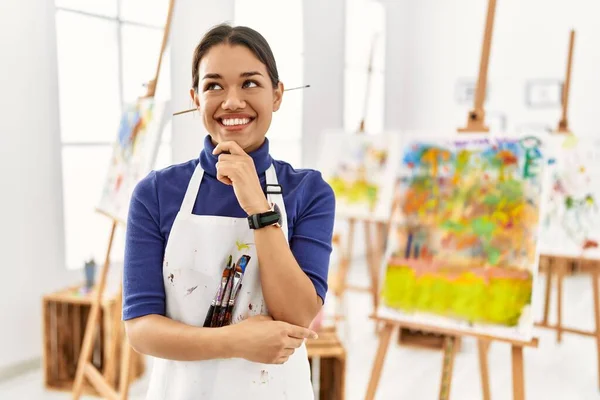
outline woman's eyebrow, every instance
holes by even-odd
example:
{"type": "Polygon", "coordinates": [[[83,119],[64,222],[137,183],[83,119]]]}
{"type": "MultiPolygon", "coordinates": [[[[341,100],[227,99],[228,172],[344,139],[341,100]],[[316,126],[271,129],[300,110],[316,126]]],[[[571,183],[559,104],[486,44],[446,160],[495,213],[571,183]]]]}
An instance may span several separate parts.
{"type": "Polygon", "coordinates": [[[214,73],[208,73],[201,79],[222,79],[222,76],[218,74],[214,73]]]}
{"type": "Polygon", "coordinates": [[[240,74],[240,77],[250,77],[256,75],[264,76],[259,72],[257,71],[250,71],[248,72],[244,72],[240,74]]]}
{"type": "MultiPolygon", "coordinates": [[[[240,77],[249,77],[257,75],[263,76],[260,72],[256,71],[247,71],[249,72],[244,72],[240,74],[240,77]]],[[[221,75],[216,73],[208,73],[201,79],[223,79],[221,75]]]]}

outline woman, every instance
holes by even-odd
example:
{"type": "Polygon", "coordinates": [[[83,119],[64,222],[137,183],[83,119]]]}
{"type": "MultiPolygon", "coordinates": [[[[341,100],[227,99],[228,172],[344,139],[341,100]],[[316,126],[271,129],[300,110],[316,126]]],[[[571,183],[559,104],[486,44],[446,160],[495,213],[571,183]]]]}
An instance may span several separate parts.
{"type": "Polygon", "coordinates": [[[192,87],[190,93],[208,132],[199,158],[158,171],[153,171],[138,184],[131,199],[127,230],[124,275],[123,317],[130,343],[138,352],[155,357],[148,395],[148,399],[312,399],[310,374],[304,339],[317,336],[308,327],[321,308],[325,299],[335,206],[333,191],[315,170],[294,170],[288,163],[271,159],[266,134],[274,112],[282,103],[283,88],[270,47],[260,34],[250,28],[221,25],[209,31],[195,49],[192,66],[192,87]],[[232,284],[242,288],[217,290],[244,266],[243,276],[232,284]],[[234,304],[229,316],[226,311],[227,305],[234,304]]]}

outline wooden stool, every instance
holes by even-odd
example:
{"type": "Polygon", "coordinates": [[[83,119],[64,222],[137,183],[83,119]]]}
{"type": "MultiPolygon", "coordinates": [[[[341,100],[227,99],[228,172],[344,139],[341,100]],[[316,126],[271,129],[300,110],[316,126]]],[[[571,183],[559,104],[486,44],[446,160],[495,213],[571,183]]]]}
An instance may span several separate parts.
{"type": "Polygon", "coordinates": [[[330,328],[324,328],[319,333],[319,339],[308,339],[306,344],[309,360],[312,368],[313,362],[319,362],[319,368],[320,372],[319,381],[319,393],[318,400],[345,400],[345,380],[346,352],[334,329],[330,328]]]}
{"type": "MultiPolygon", "coordinates": [[[[95,292],[84,293],[81,287],[77,286],[69,288],[44,296],[42,305],[43,323],[43,361],[44,383],[46,388],[52,390],[71,391],[73,385],[87,320],[95,292]]],[[[99,334],[92,352],[92,363],[102,372],[105,377],[114,387],[118,387],[118,380],[120,369],[120,356],[123,330],[121,329],[121,299],[119,293],[110,294],[106,293],[100,314],[99,334]]],[[[145,368],[143,356],[132,350],[132,368],[130,376],[131,382],[141,376],[145,368]]],[[[85,384],[84,389],[85,394],[100,395],[92,386],[85,384]]]]}

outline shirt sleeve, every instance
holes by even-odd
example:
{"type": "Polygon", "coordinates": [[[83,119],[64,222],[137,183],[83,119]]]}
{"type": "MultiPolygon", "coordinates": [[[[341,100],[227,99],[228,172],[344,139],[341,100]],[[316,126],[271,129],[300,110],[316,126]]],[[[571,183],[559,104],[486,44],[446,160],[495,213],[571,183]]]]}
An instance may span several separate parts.
{"type": "Polygon", "coordinates": [[[327,283],[330,258],[332,250],[332,241],[335,213],[335,197],[332,189],[322,178],[320,172],[314,171],[304,186],[303,197],[304,205],[301,209],[295,224],[290,242],[290,248],[298,263],[302,269],[312,281],[319,296],[324,303],[328,287],[327,283]]]}
{"type": "Polygon", "coordinates": [[[152,172],[140,182],[134,190],[131,198],[126,229],[123,280],[123,321],[151,314],[165,315],[165,295],[162,270],[162,266],[164,255],[164,238],[160,230],[159,209],[156,178],[156,173],[152,172]]]}

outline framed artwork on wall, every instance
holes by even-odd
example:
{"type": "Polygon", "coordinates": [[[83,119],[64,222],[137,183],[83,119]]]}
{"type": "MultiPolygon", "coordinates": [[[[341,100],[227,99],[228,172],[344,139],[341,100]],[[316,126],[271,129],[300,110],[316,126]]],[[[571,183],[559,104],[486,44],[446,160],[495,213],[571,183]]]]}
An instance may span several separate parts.
{"type": "Polygon", "coordinates": [[[561,80],[555,79],[534,79],[526,82],[526,105],[531,108],[557,108],[561,107],[562,103],[563,84],[561,80]]]}

